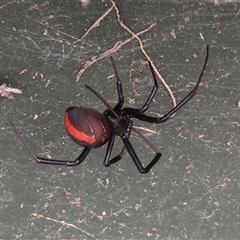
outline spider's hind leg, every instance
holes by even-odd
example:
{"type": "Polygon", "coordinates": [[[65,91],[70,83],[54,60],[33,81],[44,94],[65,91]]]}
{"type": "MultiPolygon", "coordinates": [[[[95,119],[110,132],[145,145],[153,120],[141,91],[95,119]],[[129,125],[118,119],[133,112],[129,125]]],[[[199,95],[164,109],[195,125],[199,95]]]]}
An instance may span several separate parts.
{"type": "Polygon", "coordinates": [[[8,120],[9,123],[18,137],[26,148],[30,154],[35,160],[38,163],[43,164],[56,165],[63,166],[67,166],[71,167],[79,165],[86,157],[89,153],[91,149],[87,147],[84,148],[82,152],[76,160],[57,160],[39,157],[36,154],[29,145],[26,141],[25,139],[20,132],[16,127],[11,120],[8,120]]]}

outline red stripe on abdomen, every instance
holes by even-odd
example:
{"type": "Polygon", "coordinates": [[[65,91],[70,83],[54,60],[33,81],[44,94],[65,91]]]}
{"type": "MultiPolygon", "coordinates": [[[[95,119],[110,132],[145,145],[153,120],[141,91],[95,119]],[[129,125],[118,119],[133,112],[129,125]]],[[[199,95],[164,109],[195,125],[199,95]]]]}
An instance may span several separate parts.
{"type": "Polygon", "coordinates": [[[80,141],[83,141],[89,144],[90,145],[91,145],[96,142],[96,140],[94,136],[93,134],[93,136],[89,136],[85,134],[85,133],[78,130],[73,126],[69,120],[69,117],[67,112],[65,113],[64,124],[66,129],[69,134],[73,137],[80,141]]]}

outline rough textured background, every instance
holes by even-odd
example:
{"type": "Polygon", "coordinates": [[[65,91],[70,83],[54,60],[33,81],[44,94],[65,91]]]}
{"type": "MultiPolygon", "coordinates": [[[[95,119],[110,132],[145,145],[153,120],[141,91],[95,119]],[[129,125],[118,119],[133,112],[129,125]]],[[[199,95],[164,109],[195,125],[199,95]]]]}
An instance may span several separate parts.
{"type": "MultiPolygon", "coordinates": [[[[80,105],[104,111],[104,106],[83,85],[88,84],[102,94],[112,106],[117,100],[114,77],[109,58],[105,58],[92,65],[83,75],[77,84],[75,80],[76,72],[88,59],[111,48],[117,42],[131,36],[119,26],[114,10],[78,44],[72,45],[111,5],[109,1],[94,1],[84,9],[77,0],[57,1],[10,1],[2,0],[0,6],[0,84],[6,83],[23,91],[23,95],[15,95],[14,101],[1,97],[0,168],[0,239],[32,239],[115,238],[134,239],[157,238],[178,239],[182,238],[225,239],[239,238],[239,198],[239,161],[240,143],[239,124],[240,110],[238,106],[240,82],[239,58],[240,54],[240,3],[234,2],[223,3],[219,2],[187,3],[179,1],[137,0],[117,1],[124,23],[136,32],[148,27],[155,20],[157,25],[141,37],[146,50],[169,85],[178,101],[188,94],[197,80],[203,64],[206,50],[206,44],[210,44],[210,56],[207,69],[197,95],[169,121],[161,125],[151,124],[135,121],[135,125],[152,131],[141,131],[164,155],[151,172],[145,175],[139,174],[128,154],[124,154],[123,160],[106,169],[102,164],[106,146],[92,150],[83,164],[75,168],[40,165],[34,161],[13,133],[6,120],[10,118],[22,132],[38,155],[58,159],[75,159],[83,149],[72,142],[65,132],[63,125],[64,110],[70,106],[80,105]]],[[[146,59],[141,52],[137,41],[131,41],[113,55],[123,84],[126,105],[138,107],[145,101],[152,87],[152,78],[148,66],[143,64],[146,59]]],[[[166,113],[172,106],[171,99],[159,81],[160,88],[147,114],[155,116],[166,113]]],[[[131,140],[142,161],[146,164],[153,156],[152,151],[133,134],[131,140]]],[[[116,154],[123,144],[118,140],[115,147],[116,154]]]]}

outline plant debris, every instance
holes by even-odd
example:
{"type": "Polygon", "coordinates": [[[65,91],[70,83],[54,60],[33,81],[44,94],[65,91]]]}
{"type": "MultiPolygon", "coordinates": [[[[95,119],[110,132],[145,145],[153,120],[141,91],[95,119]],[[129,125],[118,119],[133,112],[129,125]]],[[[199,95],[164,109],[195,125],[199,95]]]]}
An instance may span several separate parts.
{"type": "Polygon", "coordinates": [[[9,99],[14,99],[13,93],[14,94],[22,94],[22,91],[21,90],[16,88],[8,87],[6,83],[3,83],[0,87],[0,96],[5,97],[7,97],[9,99]]]}

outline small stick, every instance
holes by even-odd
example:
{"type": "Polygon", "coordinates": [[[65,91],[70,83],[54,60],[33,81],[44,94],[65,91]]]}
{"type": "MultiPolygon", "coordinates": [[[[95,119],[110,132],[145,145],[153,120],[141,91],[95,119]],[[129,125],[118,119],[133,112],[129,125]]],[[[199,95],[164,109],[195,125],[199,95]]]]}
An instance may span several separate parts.
{"type": "Polygon", "coordinates": [[[91,27],[78,39],[71,44],[75,44],[78,43],[78,42],[83,40],[83,38],[85,38],[93,28],[98,27],[101,21],[110,13],[113,8],[113,4],[99,19],[97,19],[91,27]]]}
{"type": "Polygon", "coordinates": [[[0,96],[5,97],[7,97],[9,99],[14,99],[13,94],[22,94],[22,91],[19,89],[15,88],[7,87],[7,85],[8,84],[4,83],[0,86],[0,96]]]}

